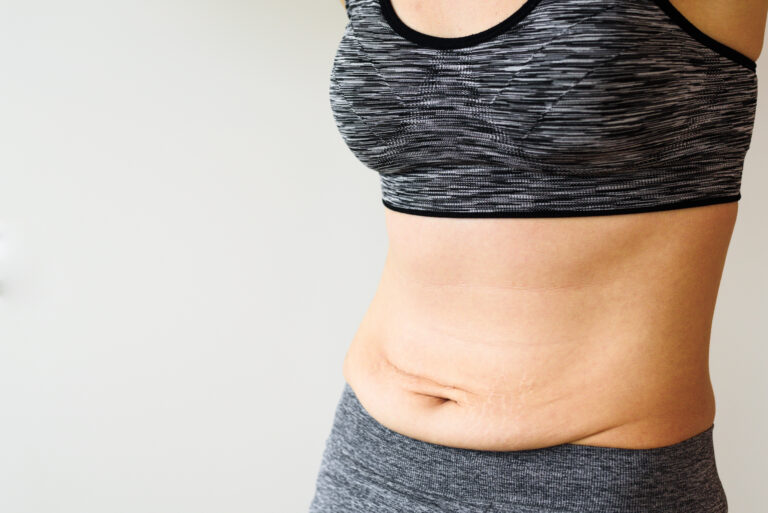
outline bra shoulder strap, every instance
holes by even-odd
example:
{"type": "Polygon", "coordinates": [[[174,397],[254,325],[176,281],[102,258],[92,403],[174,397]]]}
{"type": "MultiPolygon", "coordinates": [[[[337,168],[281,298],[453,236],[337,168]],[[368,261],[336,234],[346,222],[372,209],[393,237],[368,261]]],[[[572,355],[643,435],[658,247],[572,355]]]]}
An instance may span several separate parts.
{"type": "Polygon", "coordinates": [[[360,3],[364,3],[365,0],[345,0],[346,12],[348,19],[352,19],[356,16],[357,12],[361,7],[360,3]]]}

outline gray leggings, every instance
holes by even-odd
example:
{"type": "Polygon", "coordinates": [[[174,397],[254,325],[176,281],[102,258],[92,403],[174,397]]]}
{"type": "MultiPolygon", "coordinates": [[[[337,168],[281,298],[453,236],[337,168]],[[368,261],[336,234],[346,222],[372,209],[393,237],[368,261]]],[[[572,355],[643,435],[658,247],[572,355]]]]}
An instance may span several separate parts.
{"type": "Polygon", "coordinates": [[[703,432],[676,444],[652,449],[634,449],[567,444],[517,451],[480,451],[438,445],[405,436],[383,426],[367,413],[349,385],[345,383],[320,466],[310,513],[722,513],[728,510],[725,494],[716,469],[712,439],[713,425],[703,432]]]}

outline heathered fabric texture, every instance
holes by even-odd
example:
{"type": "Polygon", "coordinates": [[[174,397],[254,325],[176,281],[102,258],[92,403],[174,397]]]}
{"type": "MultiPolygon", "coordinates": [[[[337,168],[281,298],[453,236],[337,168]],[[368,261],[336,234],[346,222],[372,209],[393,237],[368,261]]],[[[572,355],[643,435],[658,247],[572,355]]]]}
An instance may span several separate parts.
{"type": "Polygon", "coordinates": [[[463,449],[433,444],[408,437],[386,428],[367,413],[349,385],[345,384],[318,473],[315,493],[309,513],[724,513],[728,511],[726,497],[716,469],[712,438],[713,427],[677,444],[651,449],[633,449],[565,444],[523,451],[484,451],[463,449]]]}
{"type": "Polygon", "coordinates": [[[414,214],[455,217],[534,217],[599,215],[661,210],[739,200],[743,162],[751,140],[757,97],[757,79],[753,61],[696,30],[667,0],[530,0],[517,16],[471,43],[452,49],[455,38],[443,38],[447,47],[430,46],[437,37],[418,42],[404,35],[389,0],[347,0],[348,21],[334,59],[330,76],[330,104],[339,132],[354,155],[367,167],[380,173],[383,203],[390,208],[414,214]]]}

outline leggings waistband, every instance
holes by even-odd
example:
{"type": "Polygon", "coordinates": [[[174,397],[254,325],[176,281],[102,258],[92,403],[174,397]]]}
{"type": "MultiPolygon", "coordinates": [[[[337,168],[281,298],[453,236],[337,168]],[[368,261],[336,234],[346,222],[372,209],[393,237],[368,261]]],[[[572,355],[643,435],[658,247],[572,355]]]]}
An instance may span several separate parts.
{"type": "Polygon", "coordinates": [[[727,502],[716,468],[712,436],[714,424],[704,431],[679,443],[658,448],[638,449],[594,446],[568,443],[535,449],[508,451],[473,450],[439,445],[411,438],[389,429],[374,419],[360,403],[351,387],[346,382],[335,415],[331,433],[326,442],[323,466],[337,465],[382,485],[427,499],[445,500],[475,506],[506,504],[532,508],[524,511],[647,513],[653,512],[698,513],[727,511],[727,502]]]}

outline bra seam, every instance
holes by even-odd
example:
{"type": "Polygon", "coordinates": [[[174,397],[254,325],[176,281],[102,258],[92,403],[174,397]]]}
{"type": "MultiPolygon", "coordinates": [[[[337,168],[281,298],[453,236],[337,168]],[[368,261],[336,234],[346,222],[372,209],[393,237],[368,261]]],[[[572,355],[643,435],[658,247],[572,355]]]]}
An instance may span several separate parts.
{"type": "MultiPolygon", "coordinates": [[[[359,120],[362,125],[379,143],[383,148],[387,148],[388,146],[382,138],[373,130],[371,125],[357,112],[351,102],[338,84],[338,81],[332,78],[332,85],[338,95],[339,98],[344,101],[352,114],[359,120]]],[[[390,153],[387,149],[375,157],[379,159],[379,165],[387,165],[390,153]]]]}
{"type": "Polygon", "coordinates": [[[509,87],[511,83],[518,74],[520,69],[522,69],[531,62],[543,51],[550,47],[555,41],[563,36],[575,27],[583,22],[605,13],[617,7],[618,3],[613,3],[613,4],[604,8],[599,11],[578,20],[564,28],[559,32],[551,37],[548,41],[539,48],[525,61],[519,64],[520,68],[511,75],[508,80],[487,103],[487,107],[491,107],[500,95],[509,87]]]}
{"type": "Polygon", "coordinates": [[[375,72],[378,78],[382,81],[397,100],[401,107],[407,108],[407,104],[404,100],[384,77],[375,62],[371,57],[369,53],[361,43],[354,25],[351,25],[350,27],[355,44],[365,58],[365,62],[369,64],[375,72]]]}
{"type": "MultiPolygon", "coordinates": [[[[585,80],[594,73],[613,62],[620,57],[620,53],[614,55],[597,65],[589,69],[584,75],[559,95],[556,99],[552,101],[548,108],[538,116],[536,120],[532,124],[521,136],[519,140],[522,144],[529,136],[543,121],[547,116],[562,100],[585,80]]],[[[489,120],[493,123],[492,119],[489,120]]]]}

